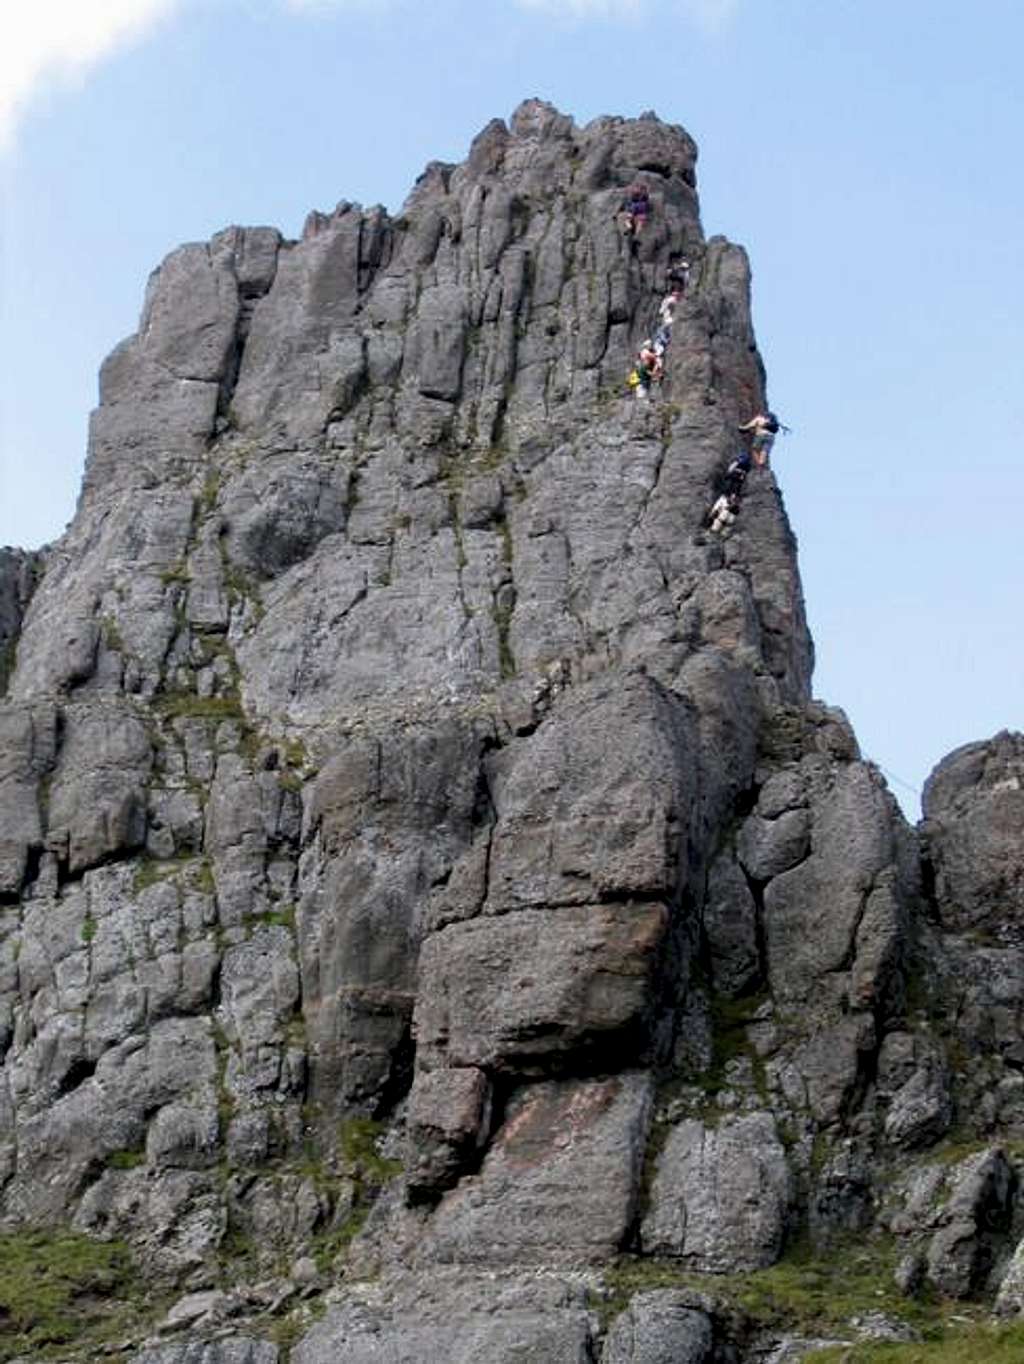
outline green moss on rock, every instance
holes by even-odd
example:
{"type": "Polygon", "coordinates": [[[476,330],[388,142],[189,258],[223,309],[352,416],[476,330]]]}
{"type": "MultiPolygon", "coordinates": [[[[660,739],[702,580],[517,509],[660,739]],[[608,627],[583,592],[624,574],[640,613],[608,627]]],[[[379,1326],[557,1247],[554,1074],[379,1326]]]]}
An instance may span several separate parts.
{"type": "Polygon", "coordinates": [[[129,1329],[139,1318],[139,1309],[147,1300],[126,1245],[119,1241],[99,1242],[69,1231],[27,1230],[0,1234],[0,1361],[25,1356],[43,1359],[73,1343],[79,1355],[129,1329]]]}
{"type": "Polygon", "coordinates": [[[806,1364],[1019,1364],[1024,1358],[1024,1324],[996,1325],[989,1322],[952,1323],[943,1330],[940,1338],[911,1343],[872,1342],[835,1346],[814,1351],[805,1356],[806,1364]]]}

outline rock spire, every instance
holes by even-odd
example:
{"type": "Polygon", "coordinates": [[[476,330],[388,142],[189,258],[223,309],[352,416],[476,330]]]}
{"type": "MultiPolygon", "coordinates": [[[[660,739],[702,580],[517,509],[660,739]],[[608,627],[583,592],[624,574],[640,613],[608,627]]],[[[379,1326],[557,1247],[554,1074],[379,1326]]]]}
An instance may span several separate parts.
{"type": "Polygon", "coordinates": [[[104,363],[80,503],[69,532],[42,556],[0,555],[0,638],[6,662],[0,802],[0,1211],[8,1223],[126,1240],[154,1279],[187,1295],[164,1324],[190,1344],[130,1344],[132,1364],[277,1364],[274,1321],[286,1314],[296,1364],[388,1358],[641,1364],[761,1359],[775,1337],[730,1300],[722,1275],[768,1270],[801,1239],[826,1257],[855,1235],[900,1261],[899,1282],[961,1297],[995,1292],[1016,1243],[1018,1166],[1003,1142],[1024,1130],[1021,1037],[1024,740],[1009,734],[956,752],[931,777],[921,831],[910,831],[840,711],[811,699],[812,655],[792,534],[771,468],[750,472],[739,519],[723,537],[705,529],[716,481],[742,446],[737,426],[768,406],[743,249],[701,231],[692,139],[651,115],[576,123],[532,99],[479,133],[462,165],[429,164],[398,216],[343,201],[289,242],[272,228],[233,228],[173,252],[150,278],[139,327],[104,363]],[[624,381],[680,255],[691,263],[656,394],[636,404],[624,381]],[[640,236],[621,232],[622,195],[640,179],[652,206],[640,236]],[[610,1296],[624,1254],[637,1272],[627,1302],[610,1296]],[[700,1292],[664,1275],[678,1268],[704,1276],[700,1292]],[[962,1159],[939,1159],[953,1133],[969,1144],[962,1159]],[[338,1282],[318,1324],[307,1305],[338,1282]]]}

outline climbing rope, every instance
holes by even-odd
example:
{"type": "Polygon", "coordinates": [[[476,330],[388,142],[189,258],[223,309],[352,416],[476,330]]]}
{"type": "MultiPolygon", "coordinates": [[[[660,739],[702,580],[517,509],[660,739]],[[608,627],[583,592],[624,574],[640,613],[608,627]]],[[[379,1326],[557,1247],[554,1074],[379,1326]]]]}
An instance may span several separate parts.
{"type": "Polygon", "coordinates": [[[890,782],[894,782],[908,792],[921,800],[923,790],[906,781],[879,762],[869,756],[868,760],[883,773],[890,782]]]}

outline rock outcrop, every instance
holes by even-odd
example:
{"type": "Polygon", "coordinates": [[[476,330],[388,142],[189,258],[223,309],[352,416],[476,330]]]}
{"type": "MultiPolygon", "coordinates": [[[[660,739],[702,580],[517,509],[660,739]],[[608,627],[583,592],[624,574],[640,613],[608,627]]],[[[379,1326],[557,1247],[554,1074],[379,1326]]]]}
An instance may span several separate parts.
{"type": "MultiPolygon", "coordinates": [[[[150,279],[139,329],[104,363],[80,505],[68,533],[42,556],[0,556],[0,630],[6,692],[0,711],[0,1212],[7,1222],[127,1240],[154,1279],[187,1296],[133,1364],[275,1364],[275,1319],[286,1316],[296,1364],[366,1358],[706,1364],[766,1358],[772,1331],[736,1306],[730,1276],[766,1270],[801,1244],[826,1257],[856,1238],[899,1260],[899,1286],[965,1297],[993,1295],[1024,1229],[1016,1140],[1023,1134],[1024,738],[1004,734],[952,754],[930,779],[921,831],[910,830],[840,711],[811,699],[812,659],[793,540],[772,471],[752,473],[737,526],[722,539],[703,529],[715,479],[738,449],[737,425],[767,404],[743,250],[700,229],[692,140],[651,116],[585,126],[534,100],[481,133],[461,166],[430,164],[398,217],[346,203],[309,219],[298,243],[269,228],[233,229],[173,252],[150,279]],[[693,263],[654,402],[627,399],[622,379],[654,317],[672,254],[693,263]],[[654,213],[637,241],[616,220],[625,185],[643,176],[654,213]],[[607,1278],[625,1255],[634,1277],[624,1300],[607,1278]],[[704,1275],[699,1293],[672,1274],[704,1275]]],[[[1020,1301],[1018,1254],[1001,1303],[1020,1301]]]]}

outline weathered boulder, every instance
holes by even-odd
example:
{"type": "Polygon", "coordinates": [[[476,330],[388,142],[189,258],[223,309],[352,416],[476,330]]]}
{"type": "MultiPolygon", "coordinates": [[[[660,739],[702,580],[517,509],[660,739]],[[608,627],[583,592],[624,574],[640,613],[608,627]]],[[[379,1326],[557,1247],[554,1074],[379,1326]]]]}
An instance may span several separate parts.
{"type": "Polygon", "coordinates": [[[760,1268],[773,1263],[782,1247],[792,1192],[786,1156],[770,1113],[758,1113],[725,1120],[712,1129],[692,1120],[680,1123],[671,1133],[658,1159],[648,1210],[640,1230],[643,1252],[670,1256],[699,1271],[714,1273],[729,1273],[760,1268]]]}
{"type": "Polygon", "coordinates": [[[998,1314],[1006,1316],[1020,1316],[1024,1311],[1024,1242],[1019,1242],[1002,1276],[995,1302],[995,1310],[998,1314]]]}
{"type": "Polygon", "coordinates": [[[210,1341],[165,1344],[146,1348],[130,1357],[130,1364],[278,1364],[280,1356],[277,1346],[266,1341],[236,1336],[210,1341]]]}
{"type": "Polygon", "coordinates": [[[944,924],[953,930],[985,930],[1003,942],[1020,946],[1024,909],[1024,736],[1003,732],[987,742],[970,744],[956,750],[934,769],[926,784],[922,798],[924,851],[934,882],[934,895],[944,924]]]}
{"type": "Polygon", "coordinates": [[[423,986],[415,1019],[416,1040],[426,1053],[444,1056],[450,1064],[522,1072],[550,1066],[562,1053],[564,1065],[592,1059],[607,1064],[622,1056],[645,1056],[654,1019],[654,976],[668,925],[668,910],[659,903],[572,906],[549,913],[526,911],[454,925],[425,940],[420,967],[423,986]]]}
{"type": "Polygon", "coordinates": [[[926,1146],[935,1142],[948,1128],[953,1116],[948,1069],[943,1055],[931,1040],[900,1032],[892,1032],[884,1039],[878,1058],[878,1084],[880,1093],[890,1098],[885,1120],[885,1137],[896,1146],[909,1147],[926,1146]]]}
{"type": "Polygon", "coordinates": [[[951,1297],[968,1298],[981,1290],[993,1265],[998,1247],[1009,1231],[1012,1198],[1016,1179],[1003,1151],[992,1147],[961,1162],[951,1170],[947,1179],[948,1200],[938,1214],[940,1225],[929,1242],[927,1253],[927,1275],[938,1290],[951,1297]]]}
{"type": "MultiPolygon", "coordinates": [[[[764,893],[766,950],[773,994],[781,1000],[806,1001],[819,989],[821,978],[846,966],[856,968],[857,954],[866,951],[879,955],[875,935],[895,936],[898,924],[887,925],[883,918],[868,943],[860,941],[866,906],[872,894],[879,895],[878,878],[895,857],[891,799],[866,766],[855,764],[837,770],[833,784],[814,803],[811,836],[813,851],[802,863],[771,878],[764,893]]],[[[881,990],[885,981],[868,982],[881,990]]]]}
{"type": "Polygon", "coordinates": [[[432,1193],[456,1183],[464,1168],[473,1162],[489,1136],[492,1110],[492,1085],[484,1071],[475,1067],[460,1067],[434,1071],[420,1071],[415,1078],[407,1109],[406,1180],[413,1194],[432,1193]]]}
{"type": "Polygon", "coordinates": [[[500,914],[512,909],[577,905],[612,897],[675,899],[686,886],[688,841],[697,789],[697,740],[686,707],[643,675],[593,684],[566,698],[536,734],[501,754],[490,769],[496,824],[492,839],[485,913],[500,914]]]}
{"type": "Polygon", "coordinates": [[[341,1358],[354,1364],[374,1364],[384,1358],[396,1364],[418,1364],[422,1361],[448,1359],[460,1364],[473,1364],[485,1358],[499,1364],[586,1364],[593,1358],[591,1321],[580,1286],[553,1276],[481,1275],[462,1269],[455,1274],[438,1268],[413,1287],[406,1281],[387,1280],[357,1289],[349,1303],[331,1311],[291,1350],[294,1364],[328,1364],[341,1358]]]}
{"type": "MultiPolygon", "coordinates": [[[[1012,1084],[1024,1065],[1024,1043],[1022,1037],[1024,998],[1024,950],[1014,946],[995,946],[960,936],[944,941],[942,953],[936,963],[940,971],[939,988],[943,995],[955,997],[959,1005],[955,1023],[955,1036],[960,1046],[971,1056],[999,1056],[1003,1063],[1003,1073],[999,1078],[1000,1084],[1012,1084]]],[[[990,1074],[979,1085],[979,1100],[990,1105],[996,1096],[990,1074]]],[[[1007,1105],[999,1120],[1013,1125],[1015,1120],[1007,1105]]]]}
{"type": "Polygon", "coordinates": [[[805,809],[794,809],[783,812],[773,819],[767,819],[755,814],[745,821],[738,838],[738,856],[747,874],[755,880],[765,882],[795,866],[805,858],[810,850],[811,820],[810,812],[805,809]]]}
{"type": "Polygon", "coordinates": [[[606,1338],[601,1357],[601,1364],[707,1364],[713,1357],[713,1331],[710,1319],[704,1311],[694,1308],[691,1295],[671,1290],[662,1290],[637,1294],[623,1313],[616,1317],[606,1338]]]}
{"type": "Polygon", "coordinates": [[[876,1209],[876,1182],[870,1147],[853,1137],[841,1142],[836,1142],[815,1173],[808,1209],[808,1228],[814,1244],[823,1250],[836,1245],[848,1245],[851,1234],[863,1232],[871,1226],[876,1209]]]}
{"type": "Polygon", "coordinates": [[[432,1262],[486,1265],[531,1264],[587,1264],[607,1259],[621,1247],[631,1227],[639,1194],[639,1179],[650,1117],[651,1081],[644,1073],[624,1073],[613,1079],[540,1082],[517,1090],[505,1108],[505,1120],[495,1135],[478,1174],[467,1177],[441,1199],[421,1251],[432,1262]]]}

